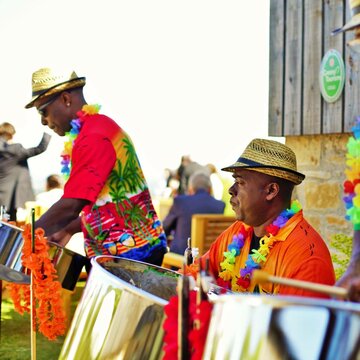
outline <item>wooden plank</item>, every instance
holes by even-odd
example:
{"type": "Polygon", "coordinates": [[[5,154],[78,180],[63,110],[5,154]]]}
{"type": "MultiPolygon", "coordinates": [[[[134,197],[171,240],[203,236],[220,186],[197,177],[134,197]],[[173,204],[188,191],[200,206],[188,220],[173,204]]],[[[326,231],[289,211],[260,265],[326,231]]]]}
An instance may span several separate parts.
{"type": "Polygon", "coordinates": [[[322,52],[321,54],[322,32],[322,0],[304,0],[304,31],[303,33],[304,39],[303,78],[303,114],[302,118],[303,128],[303,134],[319,134],[321,131],[321,94],[319,90],[319,67],[321,62],[322,52]]]}
{"type": "MultiPolygon", "coordinates": [[[[354,124],[356,117],[360,115],[360,95],[359,91],[360,83],[360,53],[356,52],[347,44],[345,48],[345,57],[346,79],[344,91],[345,91],[344,122],[344,132],[351,132],[351,129],[354,124]]],[[[345,36],[346,44],[351,40],[354,39],[354,31],[346,31],[345,36]]],[[[346,22],[350,20],[351,16],[349,6],[346,6],[346,22]]]]}
{"type": "Polygon", "coordinates": [[[268,117],[269,125],[268,132],[270,136],[283,136],[283,106],[284,62],[284,37],[285,29],[284,16],[285,18],[284,9],[284,0],[271,0],[270,5],[270,30],[269,62],[269,119],[268,117]]]}
{"type": "Polygon", "coordinates": [[[286,1],[286,35],[285,45],[286,49],[285,60],[285,79],[284,100],[285,98],[284,111],[285,115],[284,122],[284,135],[301,135],[302,101],[302,42],[303,26],[302,22],[303,14],[302,1],[300,0],[286,1]]]}
{"type": "MultiPolygon", "coordinates": [[[[344,41],[342,35],[331,36],[331,31],[335,29],[343,26],[344,8],[344,3],[340,0],[329,0],[324,2],[324,17],[323,15],[324,26],[323,41],[324,47],[323,56],[329,49],[336,49],[341,54],[343,54],[344,46],[344,41]]],[[[322,129],[322,133],[326,134],[333,133],[339,133],[342,131],[343,123],[343,111],[344,91],[342,95],[336,102],[329,103],[322,99],[323,124],[322,129]]]]}

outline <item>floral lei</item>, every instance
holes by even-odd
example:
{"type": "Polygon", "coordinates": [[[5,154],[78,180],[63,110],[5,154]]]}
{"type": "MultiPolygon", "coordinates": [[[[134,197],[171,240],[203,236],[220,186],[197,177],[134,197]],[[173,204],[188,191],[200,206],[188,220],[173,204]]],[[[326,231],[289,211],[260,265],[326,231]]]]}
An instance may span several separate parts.
{"type": "Polygon", "coordinates": [[[73,146],[76,139],[82,127],[84,120],[85,115],[91,115],[99,113],[101,106],[97,104],[90,105],[86,104],[82,108],[77,114],[79,118],[71,120],[71,130],[64,135],[68,137],[64,144],[64,148],[61,157],[62,157],[61,164],[62,165],[61,172],[66,181],[69,178],[71,169],[71,161],[73,146]]]}
{"type": "MultiPolygon", "coordinates": [[[[26,224],[24,227],[23,237],[24,241],[22,252],[22,265],[33,273],[33,290],[35,302],[34,311],[36,317],[34,323],[34,332],[37,327],[39,331],[50,340],[54,340],[59,336],[64,335],[66,328],[66,318],[61,295],[61,285],[57,278],[57,272],[53,265],[49,256],[49,246],[43,229],[39,228],[35,230],[35,252],[32,251],[32,237],[30,224],[26,224]]],[[[13,301],[15,310],[22,315],[25,312],[30,313],[31,294],[30,285],[24,284],[10,283],[6,286],[10,289],[10,295],[13,301]]]]}
{"type": "Polygon", "coordinates": [[[220,263],[221,271],[219,274],[218,285],[227,288],[231,288],[235,291],[245,291],[249,288],[252,274],[255,269],[259,269],[263,266],[274,243],[277,241],[275,237],[283,226],[284,227],[288,220],[301,210],[301,204],[296,200],[291,203],[290,209],[283,210],[277,218],[269,225],[266,228],[268,235],[263,236],[260,240],[260,245],[258,249],[253,249],[249,255],[244,268],[240,269],[240,274],[234,274],[236,257],[240,255],[242,249],[248,235],[248,231],[243,224],[239,232],[233,236],[233,241],[228,246],[228,251],[224,251],[224,261],[220,263]]]}
{"type": "Polygon", "coordinates": [[[357,117],[356,123],[352,130],[354,135],[349,138],[347,145],[348,152],[346,155],[346,164],[348,168],[344,170],[347,178],[343,184],[345,196],[343,198],[346,210],[346,214],[345,218],[351,221],[354,225],[354,230],[360,230],[360,184],[360,176],[359,178],[360,170],[360,117],[357,117]]]}

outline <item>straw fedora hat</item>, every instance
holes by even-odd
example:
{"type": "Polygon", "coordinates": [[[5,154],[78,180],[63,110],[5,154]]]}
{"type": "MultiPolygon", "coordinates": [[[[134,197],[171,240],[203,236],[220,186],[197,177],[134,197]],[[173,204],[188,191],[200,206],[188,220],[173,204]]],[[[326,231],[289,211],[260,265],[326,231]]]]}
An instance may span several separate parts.
{"type": "Polygon", "coordinates": [[[335,35],[342,32],[350,30],[360,25],[360,0],[349,0],[349,5],[351,13],[351,17],[350,21],[346,23],[343,27],[335,29],[331,32],[331,35],[335,35]]]}
{"type": "Polygon", "coordinates": [[[251,141],[237,161],[233,164],[222,169],[223,171],[234,172],[237,168],[242,168],[259,172],[287,180],[297,185],[301,183],[304,180],[305,176],[297,171],[297,166],[295,153],[287,146],[276,141],[264,139],[255,139],[251,141]]]}
{"type": "Polygon", "coordinates": [[[32,73],[32,98],[30,102],[24,108],[30,108],[34,106],[34,102],[38,99],[43,97],[47,97],[63,91],[81,87],[85,85],[86,81],[86,77],[78,77],[75,71],[70,72],[66,73],[57,72],[52,69],[48,68],[42,68],[32,73]]]}

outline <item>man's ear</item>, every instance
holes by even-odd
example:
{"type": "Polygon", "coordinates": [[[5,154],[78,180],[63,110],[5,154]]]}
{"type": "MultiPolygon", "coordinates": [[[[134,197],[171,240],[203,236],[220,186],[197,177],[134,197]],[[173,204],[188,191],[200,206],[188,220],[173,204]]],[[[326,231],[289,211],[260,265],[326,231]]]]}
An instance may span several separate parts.
{"type": "Polygon", "coordinates": [[[267,200],[271,200],[275,198],[279,192],[280,190],[279,184],[275,182],[273,182],[268,184],[267,184],[265,188],[266,198],[267,200]]]}
{"type": "Polygon", "coordinates": [[[64,104],[68,107],[71,105],[71,94],[69,92],[65,91],[63,92],[62,92],[60,96],[61,96],[61,100],[63,103],[64,104]]]}

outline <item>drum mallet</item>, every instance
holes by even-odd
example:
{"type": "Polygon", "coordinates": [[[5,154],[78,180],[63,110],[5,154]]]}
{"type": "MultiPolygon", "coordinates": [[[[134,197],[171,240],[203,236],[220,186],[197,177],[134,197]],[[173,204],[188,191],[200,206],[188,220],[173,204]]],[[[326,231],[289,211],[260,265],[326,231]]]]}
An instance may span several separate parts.
{"type": "Polygon", "coordinates": [[[252,276],[251,282],[254,284],[260,284],[264,283],[269,282],[276,284],[284,285],[311,291],[327,294],[327,295],[343,299],[346,299],[348,296],[348,292],[345,288],[327,285],[305,281],[274,276],[260,270],[254,270],[252,276]]]}

